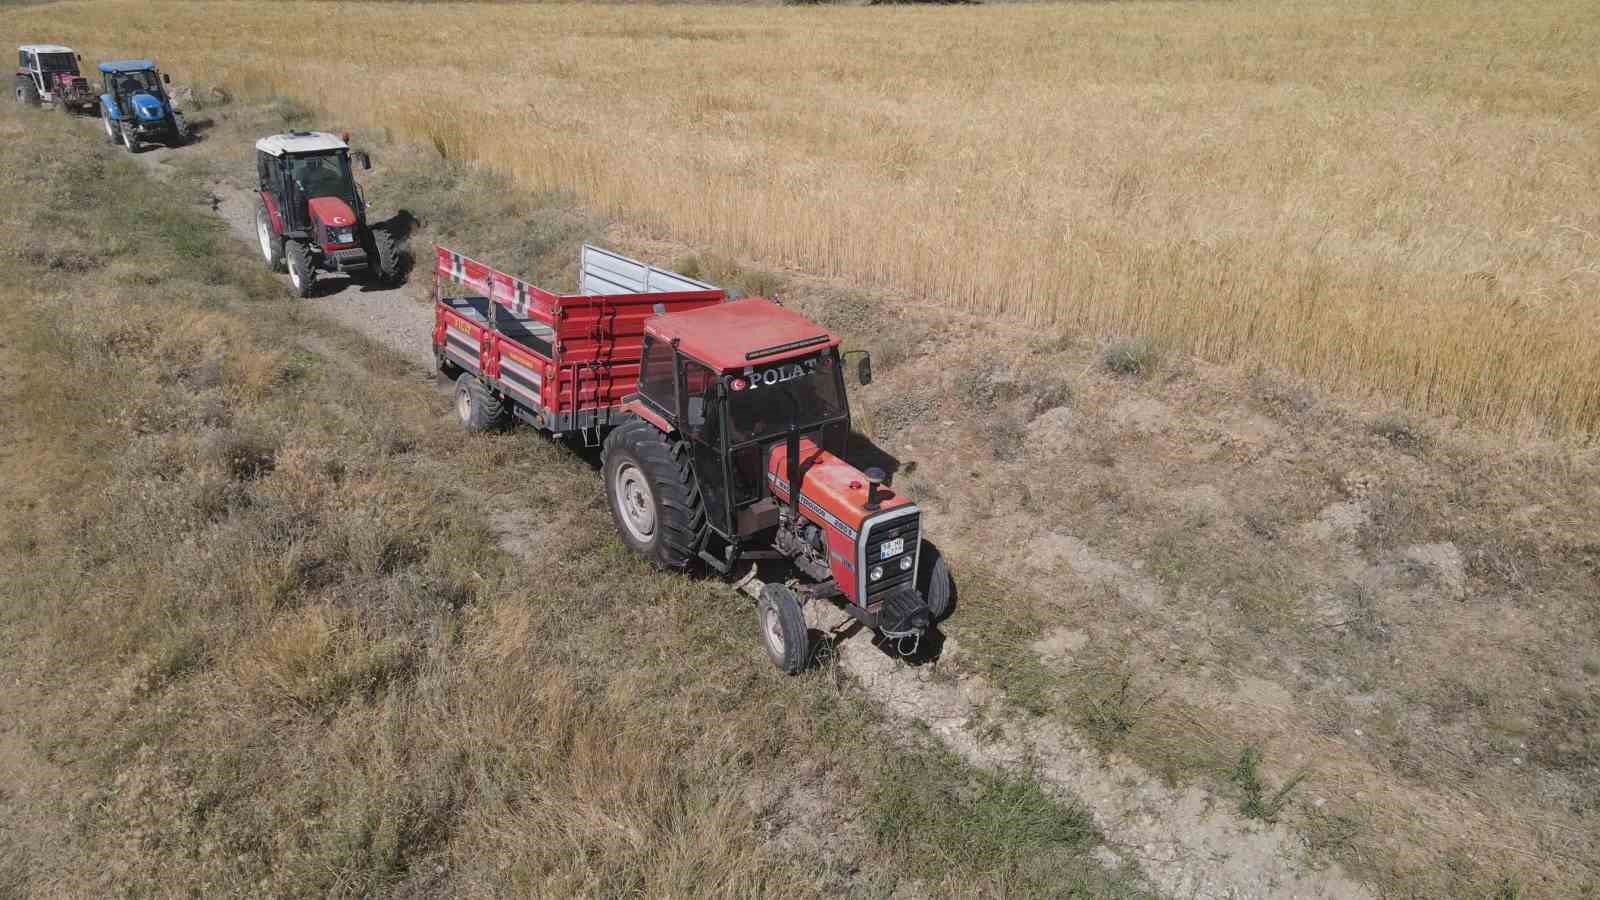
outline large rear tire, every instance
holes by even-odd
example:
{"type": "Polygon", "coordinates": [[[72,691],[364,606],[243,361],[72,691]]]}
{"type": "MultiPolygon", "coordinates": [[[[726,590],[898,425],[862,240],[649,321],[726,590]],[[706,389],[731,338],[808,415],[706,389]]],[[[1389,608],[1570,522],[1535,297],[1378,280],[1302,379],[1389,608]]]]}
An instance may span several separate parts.
{"type": "Polygon", "coordinates": [[[464,372],[456,379],[455,406],[458,419],[464,428],[471,432],[489,432],[503,430],[510,420],[504,404],[473,374],[464,372]]]}
{"type": "Polygon", "coordinates": [[[389,286],[395,283],[399,274],[399,259],[396,241],[387,228],[369,228],[369,252],[373,255],[374,265],[371,271],[373,279],[380,285],[389,286]]]}
{"type": "Polygon", "coordinates": [[[128,152],[132,154],[137,154],[141,148],[141,143],[130,127],[124,126],[122,130],[122,141],[128,152]]]}
{"type": "Polygon", "coordinates": [[[685,569],[694,561],[706,521],[701,497],[688,461],[687,445],[673,442],[656,427],[640,419],[630,418],[607,436],[602,451],[602,469],[608,500],[618,532],[625,545],[666,569],[685,569]]]}
{"type": "Polygon", "coordinates": [[[118,141],[118,133],[108,113],[103,108],[102,113],[102,120],[107,142],[115,145],[118,141]]]}
{"type": "Polygon", "coordinates": [[[757,608],[758,622],[763,643],[773,664],[784,674],[795,674],[803,670],[810,660],[810,637],[799,600],[791,589],[781,584],[769,583],[762,588],[757,608]]]}
{"type": "Polygon", "coordinates": [[[315,286],[317,274],[313,265],[309,248],[299,241],[288,240],[283,243],[292,294],[298,298],[304,298],[310,295],[315,286]]]}
{"type": "Polygon", "coordinates": [[[285,268],[284,240],[276,234],[272,226],[270,216],[264,201],[258,200],[256,216],[256,225],[258,245],[264,261],[272,272],[283,272],[285,268]]]}
{"type": "Polygon", "coordinates": [[[41,104],[41,96],[37,88],[33,83],[31,79],[22,82],[18,95],[18,99],[23,105],[31,107],[38,108],[41,104]]]}

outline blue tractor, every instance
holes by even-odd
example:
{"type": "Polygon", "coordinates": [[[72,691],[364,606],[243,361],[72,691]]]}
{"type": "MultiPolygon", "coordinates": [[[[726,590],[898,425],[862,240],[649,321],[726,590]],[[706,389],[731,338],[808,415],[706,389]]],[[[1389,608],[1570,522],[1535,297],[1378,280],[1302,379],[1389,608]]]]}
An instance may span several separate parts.
{"type": "Polygon", "coordinates": [[[146,60],[126,60],[99,64],[98,69],[102,73],[104,92],[100,97],[101,115],[108,139],[113,143],[121,143],[131,152],[137,152],[144,143],[160,143],[170,146],[180,146],[188,137],[186,125],[174,105],[165,87],[171,80],[159,71],[153,62],[146,60]]]}

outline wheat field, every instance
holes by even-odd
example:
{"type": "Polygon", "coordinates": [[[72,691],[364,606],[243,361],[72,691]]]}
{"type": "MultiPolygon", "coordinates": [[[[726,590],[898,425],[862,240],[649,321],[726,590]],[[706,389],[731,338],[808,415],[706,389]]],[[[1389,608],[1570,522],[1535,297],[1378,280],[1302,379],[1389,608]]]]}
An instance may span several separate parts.
{"type": "Polygon", "coordinates": [[[839,8],[302,4],[248,2],[47,4],[5,16],[14,36],[67,41],[91,56],[154,55],[180,80],[296,96],[325,112],[327,127],[380,127],[497,170],[529,190],[562,190],[643,230],[777,267],[793,267],[1060,331],[1147,336],[1210,360],[1274,367],[1334,389],[1505,432],[1587,436],[1600,427],[1600,53],[1600,4],[1579,0],[1512,5],[1446,0],[1412,4],[1320,2],[1162,3],[934,8],[839,8]]]}

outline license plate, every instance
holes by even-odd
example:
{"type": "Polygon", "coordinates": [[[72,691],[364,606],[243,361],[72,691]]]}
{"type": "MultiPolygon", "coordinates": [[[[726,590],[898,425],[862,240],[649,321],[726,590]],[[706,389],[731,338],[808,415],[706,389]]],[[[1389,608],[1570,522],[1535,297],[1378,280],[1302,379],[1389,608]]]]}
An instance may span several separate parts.
{"type": "Polygon", "coordinates": [[[891,557],[899,555],[904,552],[904,538],[898,538],[893,540],[884,542],[880,545],[880,560],[885,560],[891,557]]]}

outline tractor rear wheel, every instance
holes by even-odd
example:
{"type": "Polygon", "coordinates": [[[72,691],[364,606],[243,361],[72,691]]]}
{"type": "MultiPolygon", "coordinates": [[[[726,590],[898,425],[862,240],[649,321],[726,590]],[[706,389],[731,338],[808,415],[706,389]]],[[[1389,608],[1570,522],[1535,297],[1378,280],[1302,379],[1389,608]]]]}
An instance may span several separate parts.
{"type": "Polygon", "coordinates": [[[810,637],[799,600],[791,589],[782,584],[768,583],[762,588],[757,608],[758,622],[763,643],[773,664],[784,674],[796,674],[806,666],[810,659],[810,637]]]}
{"type": "Polygon", "coordinates": [[[108,143],[114,144],[118,142],[118,135],[116,129],[107,113],[102,110],[102,121],[108,143]]]}
{"type": "Polygon", "coordinates": [[[300,241],[288,240],[284,242],[284,251],[293,295],[298,298],[305,298],[311,293],[316,282],[317,273],[313,265],[309,248],[300,241]]]}
{"type": "Polygon", "coordinates": [[[398,250],[395,239],[388,229],[383,227],[368,228],[369,236],[369,251],[373,257],[375,265],[369,270],[377,283],[386,286],[394,284],[399,273],[399,263],[398,250]]]}
{"type": "Polygon", "coordinates": [[[607,495],[617,530],[625,545],[666,569],[686,569],[695,557],[706,522],[701,496],[689,465],[687,444],[673,442],[654,425],[637,418],[630,418],[608,435],[602,448],[602,469],[607,495]]]}
{"type": "Polygon", "coordinates": [[[122,130],[122,141],[129,153],[138,153],[141,148],[141,143],[130,127],[124,126],[122,130]]]}
{"type": "Polygon", "coordinates": [[[41,105],[41,96],[37,88],[30,79],[23,82],[19,89],[18,100],[24,105],[37,108],[41,105]]]}
{"type": "Polygon", "coordinates": [[[264,260],[272,272],[283,272],[285,267],[284,240],[274,232],[265,202],[258,200],[256,216],[256,226],[259,248],[264,260]]]}
{"type": "Polygon", "coordinates": [[[510,419],[502,401],[498,398],[473,374],[464,372],[456,379],[455,407],[459,421],[466,430],[473,432],[485,432],[502,430],[510,419]]]}

